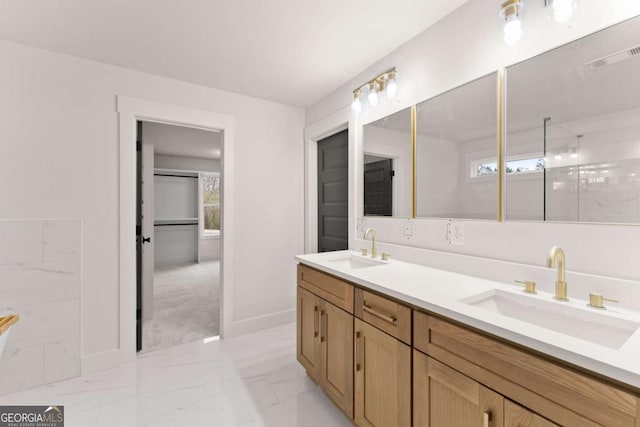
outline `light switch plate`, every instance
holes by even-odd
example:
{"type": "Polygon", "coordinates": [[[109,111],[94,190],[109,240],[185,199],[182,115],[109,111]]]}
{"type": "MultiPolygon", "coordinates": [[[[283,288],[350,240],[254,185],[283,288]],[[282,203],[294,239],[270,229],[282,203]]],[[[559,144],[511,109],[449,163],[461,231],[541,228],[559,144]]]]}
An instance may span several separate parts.
{"type": "Polygon", "coordinates": [[[357,218],[357,231],[363,232],[363,218],[357,218]]]}

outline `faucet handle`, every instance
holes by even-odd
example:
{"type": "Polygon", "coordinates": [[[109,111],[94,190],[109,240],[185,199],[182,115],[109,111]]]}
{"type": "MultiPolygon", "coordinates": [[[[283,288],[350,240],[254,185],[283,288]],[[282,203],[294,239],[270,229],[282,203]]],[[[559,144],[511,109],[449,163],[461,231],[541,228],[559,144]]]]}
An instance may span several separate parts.
{"type": "Polygon", "coordinates": [[[360,249],[362,257],[363,256],[367,256],[368,250],[366,248],[362,248],[363,249],[360,249]]]}
{"type": "Polygon", "coordinates": [[[524,286],[524,288],[523,292],[534,294],[536,294],[536,282],[534,281],[526,281],[516,280],[513,282],[520,284],[524,286]]]}
{"type": "Polygon", "coordinates": [[[390,256],[390,254],[388,253],[383,252],[381,255],[381,259],[384,261],[388,260],[390,256]]]}
{"type": "Polygon", "coordinates": [[[606,298],[601,294],[597,293],[590,293],[589,296],[589,304],[587,304],[590,308],[607,309],[604,305],[604,301],[614,302],[615,303],[619,303],[619,301],[614,299],[606,298]]]}

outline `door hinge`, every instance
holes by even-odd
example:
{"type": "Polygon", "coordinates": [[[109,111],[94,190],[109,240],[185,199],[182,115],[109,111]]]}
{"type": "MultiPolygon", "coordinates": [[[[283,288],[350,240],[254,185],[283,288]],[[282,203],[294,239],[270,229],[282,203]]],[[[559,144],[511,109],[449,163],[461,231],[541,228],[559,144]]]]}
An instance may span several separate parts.
{"type": "Polygon", "coordinates": [[[395,171],[393,170],[390,171],[390,176],[393,178],[395,175],[395,171]]]}
{"type": "Polygon", "coordinates": [[[136,228],[136,236],[140,236],[142,233],[142,227],[139,225],[137,225],[136,228]]]}
{"type": "Polygon", "coordinates": [[[136,142],[136,150],[138,151],[142,151],[142,141],[138,140],[136,142]]]}

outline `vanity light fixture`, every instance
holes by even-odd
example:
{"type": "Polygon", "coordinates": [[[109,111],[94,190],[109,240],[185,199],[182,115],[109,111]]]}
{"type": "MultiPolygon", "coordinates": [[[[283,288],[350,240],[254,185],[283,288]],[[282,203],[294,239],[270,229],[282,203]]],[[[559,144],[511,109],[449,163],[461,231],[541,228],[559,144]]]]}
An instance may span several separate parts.
{"type": "Polygon", "coordinates": [[[550,14],[557,23],[563,23],[569,20],[572,16],[574,12],[577,8],[577,0],[545,0],[545,7],[551,7],[550,14]]]}
{"type": "Polygon", "coordinates": [[[395,67],[394,67],[375,77],[354,90],[353,93],[352,108],[356,115],[360,113],[362,109],[362,103],[361,99],[363,94],[366,93],[368,104],[373,107],[377,105],[380,92],[384,91],[387,98],[393,98],[397,93],[397,76],[395,67]]]}
{"type": "Polygon", "coordinates": [[[514,45],[520,40],[523,34],[522,25],[522,18],[523,2],[520,0],[507,0],[501,4],[500,16],[502,29],[504,34],[504,40],[507,45],[514,45]]]}

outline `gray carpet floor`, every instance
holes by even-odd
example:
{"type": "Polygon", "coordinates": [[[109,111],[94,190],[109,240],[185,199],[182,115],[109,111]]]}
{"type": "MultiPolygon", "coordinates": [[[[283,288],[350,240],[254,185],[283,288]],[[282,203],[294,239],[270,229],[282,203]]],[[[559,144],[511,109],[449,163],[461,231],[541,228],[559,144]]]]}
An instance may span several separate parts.
{"type": "Polygon", "coordinates": [[[214,336],[219,335],[220,297],[220,270],[219,261],[209,261],[198,264],[175,265],[156,268],[154,276],[154,314],[152,319],[148,321],[143,321],[143,333],[142,352],[148,352],[214,336]]]}

